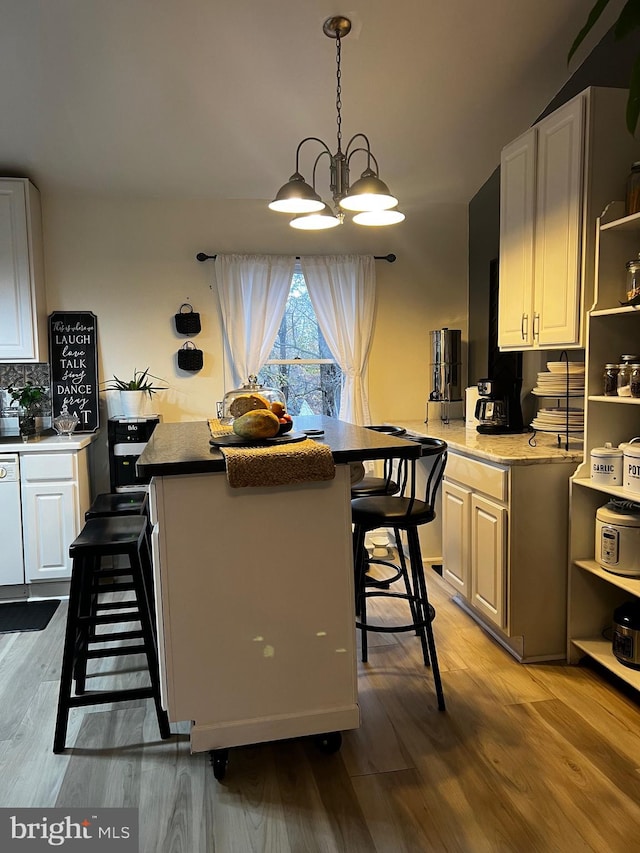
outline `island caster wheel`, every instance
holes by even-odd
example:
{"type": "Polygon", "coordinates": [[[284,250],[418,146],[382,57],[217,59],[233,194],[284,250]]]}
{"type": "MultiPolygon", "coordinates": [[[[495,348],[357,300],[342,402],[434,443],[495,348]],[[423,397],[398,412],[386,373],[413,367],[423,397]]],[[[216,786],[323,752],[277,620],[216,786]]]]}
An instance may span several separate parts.
{"type": "Polygon", "coordinates": [[[219,781],[223,780],[225,776],[228,763],[228,749],[224,748],[225,749],[216,749],[210,751],[210,760],[212,765],[214,777],[219,781]]]}
{"type": "Polygon", "coordinates": [[[332,732],[315,736],[315,743],[320,752],[328,755],[336,752],[340,749],[342,741],[342,736],[340,732],[332,732]]]}

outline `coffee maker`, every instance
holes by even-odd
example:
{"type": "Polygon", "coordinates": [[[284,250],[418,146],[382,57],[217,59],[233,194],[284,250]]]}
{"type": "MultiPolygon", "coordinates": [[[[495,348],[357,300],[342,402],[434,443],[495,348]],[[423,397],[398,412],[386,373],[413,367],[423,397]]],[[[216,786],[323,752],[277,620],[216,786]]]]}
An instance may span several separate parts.
{"type": "Polygon", "coordinates": [[[523,432],[523,420],[520,402],[520,395],[522,380],[518,379],[507,383],[501,383],[496,380],[487,378],[479,380],[478,387],[479,398],[476,404],[475,415],[479,422],[477,432],[484,434],[496,434],[519,433],[523,432]]]}

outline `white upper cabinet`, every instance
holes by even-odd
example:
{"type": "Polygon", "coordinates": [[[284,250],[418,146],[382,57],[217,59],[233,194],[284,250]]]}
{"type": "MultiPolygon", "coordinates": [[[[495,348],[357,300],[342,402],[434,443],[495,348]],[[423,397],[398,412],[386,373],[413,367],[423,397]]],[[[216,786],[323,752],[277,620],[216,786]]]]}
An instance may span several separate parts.
{"type": "Polygon", "coordinates": [[[625,118],[627,91],[619,89],[589,88],[538,123],[503,150],[501,160],[501,215],[499,315],[498,344],[504,350],[575,348],[584,345],[584,318],[593,298],[593,275],[596,219],[609,202],[624,195],[625,182],[631,163],[640,156],[640,147],[626,129],[625,118]]]}
{"type": "Polygon", "coordinates": [[[35,362],[48,361],[47,331],[47,310],[45,301],[40,200],[37,189],[26,179],[8,179],[0,179],[0,361],[35,362]]]}
{"type": "Polygon", "coordinates": [[[531,346],[533,338],[533,284],[536,140],[536,132],[532,129],[505,148],[502,153],[501,168],[500,254],[499,323],[499,346],[517,349],[531,346]]]}

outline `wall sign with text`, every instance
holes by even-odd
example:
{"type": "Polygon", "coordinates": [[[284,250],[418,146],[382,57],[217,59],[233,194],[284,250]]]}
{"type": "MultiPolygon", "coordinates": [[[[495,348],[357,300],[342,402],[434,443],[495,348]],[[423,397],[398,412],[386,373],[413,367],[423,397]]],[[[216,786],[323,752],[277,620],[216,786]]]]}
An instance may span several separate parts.
{"type": "Polygon", "coordinates": [[[52,383],[52,409],[54,418],[58,416],[66,403],[68,410],[79,418],[79,423],[76,432],[95,432],[99,426],[97,355],[97,318],[92,312],[55,312],[49,315],[49,336],[50,364],[52,383]]]}

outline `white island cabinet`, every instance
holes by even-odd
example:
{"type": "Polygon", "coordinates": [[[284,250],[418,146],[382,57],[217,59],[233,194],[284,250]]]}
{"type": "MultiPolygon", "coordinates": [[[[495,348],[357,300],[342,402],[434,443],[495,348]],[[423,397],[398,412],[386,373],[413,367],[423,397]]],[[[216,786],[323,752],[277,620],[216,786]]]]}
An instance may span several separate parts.
{"type": "Polygon", "coordinates": [[[45,299],[40,200],[37,189],[25,178],[0,178],[0,361],[33,362],[46,361],[48,356],[47,339],[47,312],[45,299]]]}
{"type": "Polygon", "coordinates": [[[159,424],[137,463],[139,472],[150,477],[152,539],[162,697],[171,721],[191,720],[191,751],[221,750],[238,745],[308,735],[324,735],[359,726],[350,494],[350,462],[398,453],[417,458],[420,446],[329,418],[296,418],[295,428],[322,428],[335,463],[335,480],[294,485],[230,488],[221,452],[210,450],[207,423],[159,424]]]}

